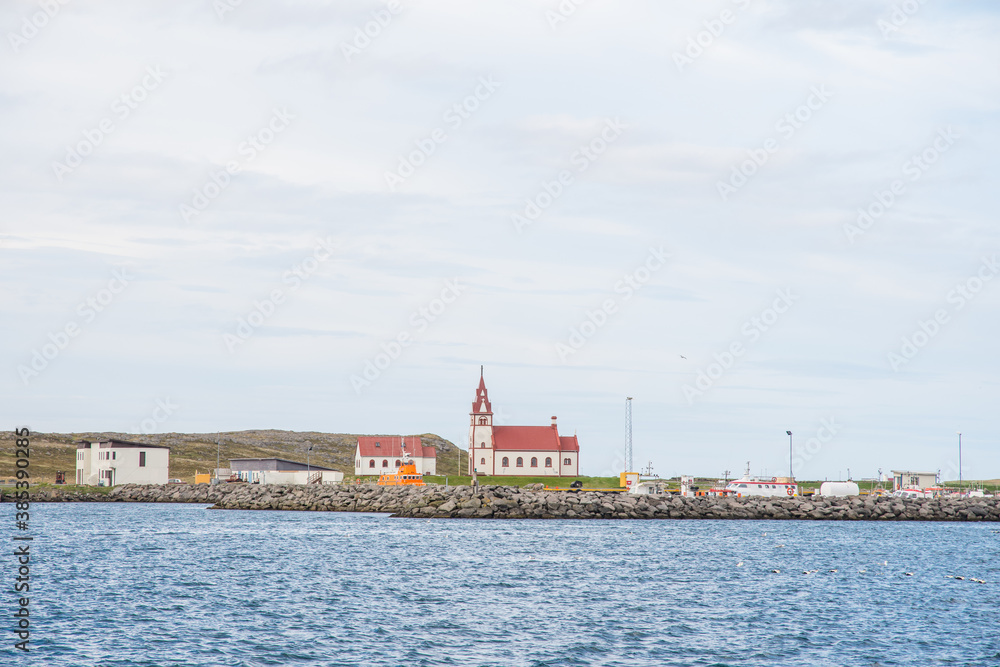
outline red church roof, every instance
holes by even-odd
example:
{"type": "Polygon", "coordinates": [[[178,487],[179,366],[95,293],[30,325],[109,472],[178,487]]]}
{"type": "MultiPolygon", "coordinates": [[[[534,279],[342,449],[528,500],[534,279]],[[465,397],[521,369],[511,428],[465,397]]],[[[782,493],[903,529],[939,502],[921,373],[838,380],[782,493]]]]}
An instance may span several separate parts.
{"type": "Polygon", "coordinates": [[[552,426],[493,426],[494,450],[523,451],[580,451],[576,436],[560,437],[556,428],[552,426]]]}
{"type": "Polygon", "coordinates": [[[560,446],[562,451],[579,451],[579,446],[577,436],[559,436],[560,446]]]}
{"type": "Polygon", "coordinates": [[[421,438],[417,436],[402,437],[398,436],[363,436],[358,438],[358,448],[361,456],[372,457],[403,457],[403,452],[400,445],[405,443],[405,452],[411,456],[429,458],[436,458],[436,449],[432,446],[422,446],[421,438]]]}

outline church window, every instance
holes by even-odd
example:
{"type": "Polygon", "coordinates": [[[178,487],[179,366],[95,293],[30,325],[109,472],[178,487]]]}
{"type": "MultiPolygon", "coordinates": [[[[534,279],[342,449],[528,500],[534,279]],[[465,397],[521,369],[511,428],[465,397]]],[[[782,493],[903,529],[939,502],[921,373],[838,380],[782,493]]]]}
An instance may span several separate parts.
{"type": "Polygon", "coordinates": [[[375,460],[370,460],[369,463],[369,468],[375,468],[376,466],[375,460]]]}
{"type": "Polygon", "coordinates": [[[507,468],[505,467],[509,467],[509,458],[507,457],[503,457],[502,460],[502,467],[507,468]]]}
{"type": "Polygon", "coordinates": [[[485,457],[481,458],[480,462],[481,464],[485,464],[485,458],[483,458],[485,457]]]}
{"type": "Polygon", "coordinates": [[[382,463],[382,468],[387,468],[388,466],[388,462],[387,460],[383,460],[382,463]]]}
{"type": "Polygon", "coordinates": [[[523,458],[521,457],[517,457],[516,462],[516,467],[523,467],[523,458]]]}
{"type": "Polygon", "coordinates": [[[395,460],[395,467],[400,467],[401,463],[399,459],[395,460]]]}
{"type": "Polygon", "coordinates": [[[571,458],[564,458],[563,464],[566,465],[572,465],[572,461],[571,458]]]}
{"type": "Polygon", "coordinates": [[[532,457],[531,460],[531,464],[530,464],[532,468],[538,467],[538,461],[537,457],[532,457]]]}
{"type": "Polygon", "coordinates": [[[549,468],[552,467],[552,458],[550,457],[546,457],[545,462],[545,467],[549,468]]]}
{"type": "Polygon", "coordinates": [[[482,425],[483,425],[487,424],[487,418],[485,417],[480,417],[479,420],[479,424],[482,425]]]}

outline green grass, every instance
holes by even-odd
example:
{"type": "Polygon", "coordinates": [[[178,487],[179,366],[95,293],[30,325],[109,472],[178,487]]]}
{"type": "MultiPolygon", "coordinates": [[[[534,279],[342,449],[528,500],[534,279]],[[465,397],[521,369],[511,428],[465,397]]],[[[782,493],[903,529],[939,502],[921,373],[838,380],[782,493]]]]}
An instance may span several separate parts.
{"type": "MultiPolygon", "coordinates": [[[[487,476],[478,476],[478,480],[481,485],[525,486],[529,484],[541,483],[551,487],[568,488],[573,481],[580,480],[585,488],[619,488],[619,477],[590,477],[586,476],[572,477],[487,476]]],[[[451,486],[467,486],[471,484],[472,476],[447,476],[447,482],[451,486]]],[[[424,476],[425,482],[444,485],[446,477],[441,475],[424,476]]]]}

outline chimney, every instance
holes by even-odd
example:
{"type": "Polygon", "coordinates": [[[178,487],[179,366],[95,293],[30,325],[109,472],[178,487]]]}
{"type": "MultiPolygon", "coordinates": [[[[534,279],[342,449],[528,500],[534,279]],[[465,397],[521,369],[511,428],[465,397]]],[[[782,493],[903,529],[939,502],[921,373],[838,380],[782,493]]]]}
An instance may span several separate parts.
{"type": "Polygon", "coordinates": [[[551,426],[552,428],[556,428],[557,424],[557,417],[552,415],[551,420],[551,426]]]}

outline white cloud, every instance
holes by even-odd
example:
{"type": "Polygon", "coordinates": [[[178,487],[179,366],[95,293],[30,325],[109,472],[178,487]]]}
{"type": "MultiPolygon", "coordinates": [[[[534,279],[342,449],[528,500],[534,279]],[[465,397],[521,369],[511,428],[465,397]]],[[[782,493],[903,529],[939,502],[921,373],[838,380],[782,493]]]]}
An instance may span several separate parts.
{"type": "MultiPolygon", "coordinates": [[[[682,72],[671,57],[731,3],[677,7],[651,2],[585,3],[553,31],[544,14],[558,3],[538,1],[486,6],[444,1],[409,4],[350,62],[339,48],[384,2],[298,2],[280,8],[244,2],[220,19],[206,2],[158,2],[117,8],[71,3],[15,53],[10,48],[0,78],[3,149],[0,236],[4,360],[0,391],[13,419],[43,430],[130,429],[157,396],[184,404],[169,427],[205,431],[259,427],[461,435],[478,365],[485,362],[494,400],[523,423],[544,423],[553,412],[582,438],[584,471],[621,446],[622,398],[635,395],[637,452],[662,472],[716,474],[754,460],[754,468],[783,469],[785,429],[806,432],[831,413],[846,426],[802,475],[833,476],[849,466],[857,477],[894,466],[945,468],[956,427],[968,435],[967,478],[1000,476],[1000,457],[985,446],[1000,434],[994,421],[997,361],[988,332],[996,330],[1000,284],[991,284],[898,374],[884,358],[999,242],[991,193],[996,179],[996,10],[928,4],[886,39],[875,25],[892,3],[843,3],[834,8],[779,0],[753,3],[682,72]],[[136,283],[26,388],[15,370],[118,265],[135,269],[136,283]],[[553,349],[652,245],[666,245],[672,260],[565,365],[553,349]],[[337,239],[341,248],[233,355],[221,338],[323,236],[337,239]],[[349,377],[454,276],[466,282],[469,291],[419,335],[370,390],[357,396],[349,377]],[[693,407],[680,389],[785,287],[802,297],[693,407]],[[842,230],[941,128],[952,125],[962,136],[855,245],[842,230]],[[611,117],[629,126],[521,235],[509,220],[611,117]],[[503,83],[394,193],[383,178],[482,77],[503,83]],[[834,95],[725,203],[715,186],[820,84],[834,95]],[[295,120],[238,172],[205,211],[186,224],[177,213],[277,110],[289,109],[295,120]],[[169,74],[61,183],[51,165],[103,119],[152,65],[169,74]]],[[[13,32],[36,5],[18,1],[0,9],[0,25],[13,32]]]]}

